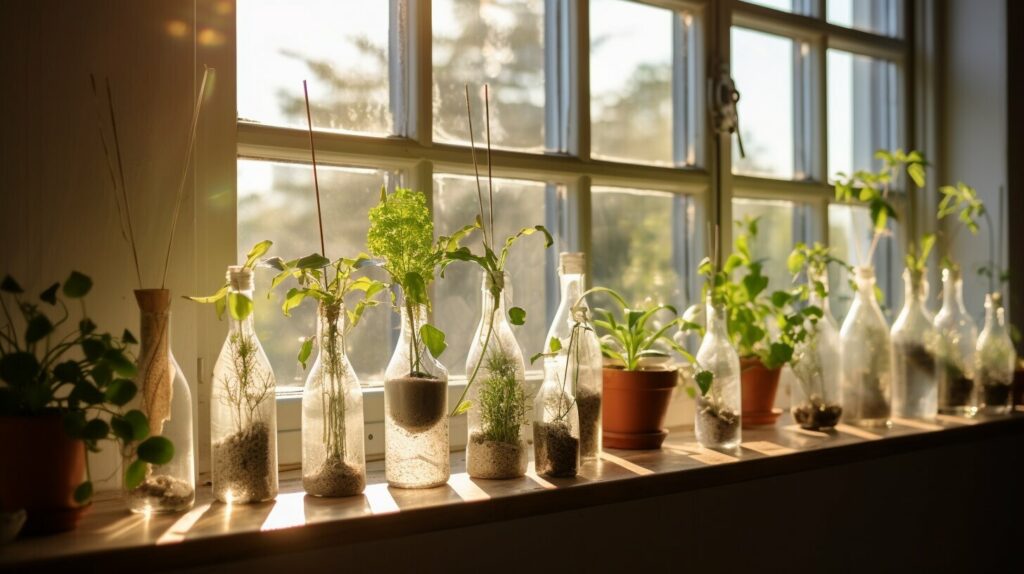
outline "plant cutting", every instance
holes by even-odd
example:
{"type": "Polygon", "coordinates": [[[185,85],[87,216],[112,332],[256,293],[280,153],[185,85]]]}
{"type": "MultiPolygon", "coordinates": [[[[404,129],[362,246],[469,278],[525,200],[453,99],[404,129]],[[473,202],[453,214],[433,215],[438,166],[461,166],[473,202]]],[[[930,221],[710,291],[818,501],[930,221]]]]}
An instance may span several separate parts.
{"type": "Polygon", "coordinates": [[[773,424],[781,413],[773,407],[781,369],[784,365],[792,360],[794,347],[807,337],[807,317],[820,318],[821,308],[816,306],[805,306],[800,309],[791,309],[792,295],[785,291],[776,291],[768,295],[769,278],[763,274],[763,261],[754,259],[749,245],[756,240],[758,232],[758,218],[747,218],[736,223],[740,231],[735,240],[735,251],[726,260],[721,270],[717,270],[709,258],[698,267],[698,272],[707,278],[706,289],[711,291],[713,303],[722,305],[725,311],[727,332],[740,357],[742,393],[742,422],[747,426],[773,424]],[[744,273],[739,280],[732,279],[736,272],[744,273]]]}
{"type": "Polygon", "coordinates": [[[443,485],[450,476],[449,426],[447,414],[448,372],[438,360],[446,347],[444,332],[427,322],[431,306],[428,289],[448,252],[458,247],[459,240],[475,229],[475,225],[466,226],[452,237],[440,237],[435,243],[433,220],[422,192],[399,188],[389,196],[382,187],[380,202],[369,214],[370,226],[367,237],[367,249],[377,258],[390,277],[392,285],[400,289],[402,301],[394,306],[401,316],[402,326],[399,342],[385,372],[386,452],[386,475],[390,485],[407,488],[424,488],[443,485]]]}
{"type": "MultiPolygon", "coordinates": [[[[561,343],[558,338],[552,337],[549,341],[549,352],[544,354],[544,366],[545,378],[535,400],[533,428],[534,438],[535,466],[537,474],[555,477],[573,477],[577,475],[580,463],[580,431],[578,403],[575,397],[579,381],[577,375],[569,387],[568,361],[558,361],[561,343]]],[[[537,359],[536,354],[531,360],[537,359]]]]}
{"type": "Polygon", "coordinates": [[[839,421],[842,412],[840,382],[840,359],[838,327],[829,309],[827,272],[829,263],[847,264],[832,256],[828,247],[816,242],[811,247],[801,242],[797,244],[787,260],[788,269],[796,281],[802,274],[806,280],[789,291],[793,302],[821,310],[820,318],[814,311],[804,315],[806,335],[800,343],[796,345],[790,363],[798,384],[792,388],[791,398],[792,402],[791,412],[794,419],[803,429],[820,430],[833,428],[839,421]]]}
{"type": "MultiPolygon", "coordinates": [[[[662,426],[672,393],[677,383],[677,370],[650,361],[669,357],[658,345],[666,345],[692,362],[693,357],[674,342],[668,334],[670,330],[679,326],[675,308],[670,305],[661,304],[641,309],[633,309],[620,294],[606,287],[596,287],[585,292],[584,296],[595,293],[605,293],[618,307],[617,312],[596,307],[594,324],[601,332],[602,353],[609,360],[604,369],[603,441],[608,447],[628,449],[658,449],[669,433],[662,426]],[[674,319],[657,328],[652,321],[659,315],[670,314],[674,319]]],[[[696,377],[701,385],[710,384],[710,374],[702,370],[696,377]]]]}
{"type": "Polygon", "coordinates": [[[63,283],[54,283],[35,298],[29,298],[16,280],[7,275],[0,284],[0,305],[4,320],[0,333],[0,409],[0,461],[17,472],[4,472],[0,478],[0,503],[3,511],[28,510],[25,533],[48,533],[72,529],[92,496],[93,486],[87,453],[100,451],[101,440],[114,440],[122,453],[137,460],[125,470],[125,485],[134,488],[143,482],[148,464],[167,464],[174,456],[174,445],[164,436],[151,436],[149,420],[141,410],[126,408],[139,391],[132,379],[137,373],[128,349],[138,341],[127,329],[120,337],[98,331],[96,324],[87,315],[84,298],[92,289],[91,278],[73,271],[63,283]],[[72,300],[80,306],[80,319],[75,323],[68,305],[72,300]]]}
{"type": "Polygon", "coordinates": [[[893,410],[901,417],[931,419],[938,414],[938,399],[935,356],[938,346],[938,335],[933,324],[933,318],[927,308],[928,282],[926,277],[928,257],[935,242],[935,235],[929,234],[922,237],[917,245],[911,243],[905,258],[906,266],[904,273],[905,293],[904,306],[894,323],[891,333],[894,367],[893,410]]]}
{"type": "Polygon", "coordinates": [[[881,292],[875,284],[875,274],[872,262],[881,239],[890,234],[889,221],[896,218],[896,212],[889,200],[891,187],[901,173],[905,173],[908,179],[919,187],[924,187],[926,161],[919,152],[888,151],[880,150],[874,156],[883,163],[879,172],[859,171],[849,176],[843,173],[837,174],[835,185],[836,200],[847,204],[863,206],[869,210],[871,222],[871,241],[867,253],[863,252],[858,242],[854,242],[857,260],[854,279],[856,290],[854,301],[844,321],[840,334],[843,379],[842,390],[843,418],[846,422],[868,426],[888,426],[891,412],[891,396],[893,380],[892,349],[888,325],[877,302],[881,292]]]}
{"type": "Polygon", "coordinates": [[[471,345],[466,364],[467,384],[453,411],[452,416],[468,413],[467,469],[470,476],[476,478],[515,478],[525,474],[527,463],[525,428],[528,423],[529,402],[525,388],[525,365],[521,350],[509,325],[524,325],[527,313],[521,308],[513,307],[506,312],[504,296],[509,281],[506,266],[511,248],[519,239],[539,232],[545,237],[545,248],[552,246],[553,238],[544,226],[525,227],[506,239],[499,252],[495,251],[494,236],[494,190],[490,159],[489,92],[485,85],[485,116],[487,120],[488,196],[486,211],[477,163],[468,85],[466,89],[467,113],[470,119],[471,150],[476,176],[479,211],[473,228],[480,231],[482,252],[475,253],[463,245],[448,252],[442,264],[442,277],[446,266],[455,261],[473,262],[481,268],[482,294],[482,316],[471,345]]]}

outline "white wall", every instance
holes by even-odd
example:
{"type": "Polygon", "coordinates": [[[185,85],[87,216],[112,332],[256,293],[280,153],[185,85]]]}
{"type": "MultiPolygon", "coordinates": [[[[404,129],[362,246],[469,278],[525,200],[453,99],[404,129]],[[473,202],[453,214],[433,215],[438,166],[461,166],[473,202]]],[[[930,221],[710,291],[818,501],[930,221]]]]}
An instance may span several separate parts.
{"type": "MultiPolygon", "coordinates": [[[[948,4],[946,46],[947,65],[945,69],[943,127],[943,162],[938,168],[942,184],[963,181],[976,188],[989,209],[994,221],[1003,218],[1003,235],[997,239],[1002,251],[1002,266],[1006,265],[1007,255],[1006,214],[998,211],[998,191],[1007,182],[1006,17],[1006,0],[950,0],[948,4]]],[[[985,264],[988,257],[989,242],[985,230],[973,237],[965,230],[957,234],[952,250],[953,257],[961,263],[964,273],[964,290],[965,304],[982,326],[984,296],[988,289],[986,279],[976,274],[977,266],[985,264]]]]}
{"type": "MultiPolygon", "coordinates": [[[[204,62],[227,58],[233,67],[233,2],[198,1],[200,19],[208,29],[197,51],[193,32],[196,12],[193,0],[20,0],[4,3],[0,27],[5,47],[0,53],[2,131],[0,135],[0,254],[0,274],[11,273],[32,293],[78,269],[94,278],[94,290],[87,299],[89,312],[101,329],[117,333],[126,327],[138,333],[138,313],[132,292],[138,285],[127,245],[122,239],[98,134],[88,75],[109,76],[114,90],[125,169],[145,287],[159,287],[177,187],[180,179],[192,106],[204,62]]],[[[216,278],[211,283],[210,260],[235,252],[233,215],[227,233],[231,245],[208,245],[197,241],[197,221],[234,210],[233,193],[217,195],[234,185],[234,69],[212,86],[195,179],[190,179],[175,238],[166,285],[174,293],[172,347],[197,397],[196,359],[204,340],[196,335],[208,311],[177,296],[216,288],[216,278]]],[[[109,477],[100,487],[116,486],[115,457],[110,453],[93,459],[94,480],[109,477]]]]}

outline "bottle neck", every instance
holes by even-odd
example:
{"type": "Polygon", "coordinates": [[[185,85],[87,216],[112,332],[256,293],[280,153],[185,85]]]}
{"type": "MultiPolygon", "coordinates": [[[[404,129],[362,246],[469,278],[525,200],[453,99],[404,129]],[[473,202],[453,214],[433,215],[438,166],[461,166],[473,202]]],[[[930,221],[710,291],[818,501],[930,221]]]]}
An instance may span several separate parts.
{"type": "MultiPolygon", "coordinates": [[[[251,333],[254,329],[254,312],[250,312],[245,318],[240,321],[230,316],[230,330],[234,333],[241,333],[239,332],[251,333]]],[[[231,288],[229,291],[229,305],[230,303],[230,295],[241,295],[249,299],[249,301],[254,301],[254,289],[238,290],[231,288]]]]}
{"type": "Polygon", "coordinates": [[[418,304],[411,304],[407,301],[404,301],[401,307],[401,332],[400,336],[403,341],[408,340],[414,333],[418,333],[420,328],[428,322],[428,315],[426,305],[418,304]]]}
{"type": "Polygon", "coordinates": [[[945,309],[966,312],[963,301],[963,293],[962,280],[954,276],[946,270],[943,277],[943,308],[945,309]]]}
{"type": "Polygon", "coordinates": [[[709,294],[706,300],[706,332],[713,335],[728,337],[726,309],[724,305],[715,305],[711,296],[709,294]]]}
{"type": "Polygon", "coordinates": [[[866,303],[870,303],[875,301],[875,288],[876,282],[873,270],[870,268],[859,268],[855,269],[855,277],[854,281],[857,288],[856,297],[866,303]]]}
{"type": "Polygon", "coordinates": [[[988,330],[991,335],[1000,335],[1006,331],[1005,322],[1005,310],[1002,306],[1000,301],[994,300],[993,295],[988,295],[986,302],[985,323],[984,330],[988,330]]]}
{"type": "Polygon", "coordinates": [[[570,309],[574,307],[580,301],[580,306],[586,307],[587,305],[585,300],[579,301],[583,292],[584,278],[583,274],[568,273],[560,275],[561,297],[562,305],[570,309]]]}
{"type": "Polygon", "coordinates": [[[345,326],[345,310],[343,305],[338,304],[328,305],[321,303],[318,308],[318,313],[317,334],[321,350],[330,347],[342,346],[345,326]]]}

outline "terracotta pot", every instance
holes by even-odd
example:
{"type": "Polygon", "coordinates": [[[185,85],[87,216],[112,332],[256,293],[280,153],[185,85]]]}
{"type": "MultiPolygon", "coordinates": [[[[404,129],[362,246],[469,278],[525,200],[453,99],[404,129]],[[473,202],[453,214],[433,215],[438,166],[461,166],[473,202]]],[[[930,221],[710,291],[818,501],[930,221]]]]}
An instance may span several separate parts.
{"type": "Polygon", "coordinates": [[[759,358],[741,358],[741,382],[742,424],[743,428],[775,424],[783,410],[774,408],[775,400],[780,376],[781,368],[767,369],[759,358]]]}
{"type": "Polygon", "coordinates": [[[62,419],[58,413],[34,417],[0,417],[0,507],[4,511],[26,510],[28,515],[23,534],[50,534],[74,529],[85,508],[74,502],[73,491],[83,480],[85,469],[85,454],[82,442],[68,436],[63,428],[62,419]]]}
{"type": "Polygon", "coordinates": [[[612,368],[604,368],[603,375],[602,424],[604,445],[611,448],[644,450],[660,448],[669,432],[662,426],[673,391],[677,383],[677,372],[673,370],[652,370],[630,371],[612,368]]]}

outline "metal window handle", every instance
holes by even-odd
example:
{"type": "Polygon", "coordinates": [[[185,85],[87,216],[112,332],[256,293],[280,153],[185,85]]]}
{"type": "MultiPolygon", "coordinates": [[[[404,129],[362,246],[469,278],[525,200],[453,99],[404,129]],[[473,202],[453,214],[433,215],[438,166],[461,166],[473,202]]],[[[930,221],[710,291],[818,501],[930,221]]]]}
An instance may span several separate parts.
{"type": "Polygon", "coordinates": [[[741,97],[727,68],[724,68],[714,86],[714,95],[712,99],[715,128],[717,133],[723,133],[736,134],[740,157],[745,159],[745,152],[739,127],[738,103],[741,97]]]}

